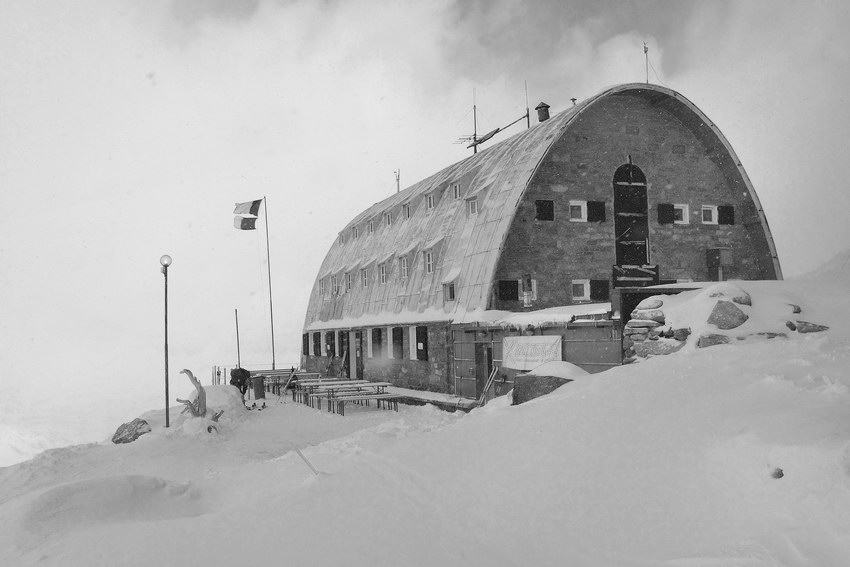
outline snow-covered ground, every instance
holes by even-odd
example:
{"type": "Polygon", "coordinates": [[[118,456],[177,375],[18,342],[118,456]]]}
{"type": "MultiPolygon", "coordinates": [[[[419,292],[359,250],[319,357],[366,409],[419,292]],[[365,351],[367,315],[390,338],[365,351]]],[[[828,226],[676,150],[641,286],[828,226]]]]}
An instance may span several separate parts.
{"type": "MultiPolygon", "coordinates": [[[[850,306],[850,277],[738,285],[752,294],[754,307],[762,297],[781,298],[801,306],[806,320],[831,326],[828,332],[693,348],[584,377],[526,405],[509,406],[504,397],[468,414],[443,412],[431,406],[401,407],[398,413],[373,408],[347,408],[345,418],[270,397],[263,412],[230,407],[220,387],[208,388],[208,405],[227,407],[217,433],[207,433],[204,421],[179,415],[179,406],[171,410],[172,427],[164,430],[162,410],[145,414],[154,431],[125,446],[105,442],[49,450],[26,462],[0,469],[0,565],[467,565],[633,565],[698,566],[847,565],[850,552],[850,306]]],[[[188,382],[173,393],[184,396],[193,390],[188,382]]]]}

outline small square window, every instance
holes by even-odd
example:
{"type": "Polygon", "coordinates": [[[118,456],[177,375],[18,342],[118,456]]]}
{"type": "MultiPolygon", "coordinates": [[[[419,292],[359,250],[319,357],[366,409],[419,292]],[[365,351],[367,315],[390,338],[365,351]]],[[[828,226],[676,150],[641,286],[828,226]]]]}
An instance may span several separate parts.
{"type": "Polygon", "coordinates": [[[451,185],[452,193],[452,198],[456,200],[460,198],[460,187],[459,183],[455,183],[451,185]]]}
{"type": "Polygon", "coordinates": [[[454,281],[450,283],[444,284],[444,301],[448,302],[455,301],[455,286],[454,281]]]}
{"type": "Polygon", "coordinates": [[[589,300],[590,298],[590,280],[585,279],[581,280],[572,280],[571,287],[572,298],[574,301],[589,300]]]}
{"type": "Polygon", "coordinates": [[[433,252],[427,251],[424,256],[425,266],[425,270],[427,274],[433,273],[434,269],[434,259],[433,252]]]}
{"type": "Polygon", "coordinates": [[[689,206],[686,204],[673,204],[673,220],[674,224],[689,224],[689,206]]]}
{"type": "Polygon", "coordinates": [[[701,214],[702,224],[718,224],[717,206],[711,206],[703,205],[701,210],[701,214]]]}
{"type": "Polygon", "coordinates": [[[467,211],[468,215],[472,216],[473,215],[477,215],[478,211],[478,202],[477,198],[467,200],[467,211]]]}
{"type": "Polygon", "coordinates": [[[535,200],[536,214],[535,216],[536,220],[550,221],[554,220],[554,200],[535,200]]]}
{"type": "Polygon", "coordinates": [[[402,256],[399,261],[400,267],[400,278],[403,280],[407,279],[409,275],[409,262],[407,256],[402,256]]]}
{"type": "Polygon", "coordinates": [[[570,201],[569,206],[570,222],[587,222],[587,201],[570,201]]]}
{"type": "Polygon", "coordinates": [[[379,281],[381,285],[382,285],[386,284],[387,280],[386,264],[380,264],[379,267],[379,281]]]}
{"type": "Polygon", "coordinates": [[[361,277],[361,281],[362,287],[367,287],[368,285],[368,270],[363,268],[360,272],[361,277]]]}

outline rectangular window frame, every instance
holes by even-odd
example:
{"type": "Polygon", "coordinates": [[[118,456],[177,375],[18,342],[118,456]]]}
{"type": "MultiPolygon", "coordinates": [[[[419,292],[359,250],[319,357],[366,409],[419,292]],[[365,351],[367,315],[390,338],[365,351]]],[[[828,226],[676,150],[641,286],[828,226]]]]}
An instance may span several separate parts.
{"type": "Polygon", "coordinates": [[[424,259],[425,273],[428,274],[433,274],[435,265],[434,258],[434,254],[432,250],[427,250],[424,255],[424,259]]]}
{"type": "Polygon", "coordinates": [[[407,280],[409,277],[409,260],[408,256],[401,256],[399,259],[400,270],[399,271],[401,280],[407,280]]]}
{"type": "Polygon", "coordinates": [[[456,290],[454,282],[451,282],[443,284],[443,292],[444,302],[452,302],[456,301],[456,290]]]}
{"type": "Polygon", "coordinates": [[[352,286],[352,281],[351,274],[347,272],[344,274],[345,290],[347,292],[351,290],[352,286]]]}
{"type": "Polygon", "coordinates": [[[474,216],[478,214],[478,201],[477,196],[466,200],[467,212],[467,216],[474,216]]]}
{"type": "Polygon", "coordinates": [[[368,223],[368,233],[370,234],[374,233],[374,221],[372,220],[371,219],[368,223]]]}
{"type": "Polygon", "coordinates": [[[360,276],[361,284],[364,288],[368,287],[368,269],[365,268],[360,270],[360,276]]]}
{"type": "Polygon", "coordinates": [[[404,219],[410,219],[411,217],[411,208],[410,204],[404,204],[402,207],[402,215],[404,219]]]}
{"type": "Polygon", "coordinates": [[[392,214],[390,213],[385,213],[384,216],[384,222],[385,226],[390,227],[392,224],[392,214]]]}
{"type": "Polygon", "coordinates": [[[453,183],[451,186],[453,199],[456,200],[460,199],[461,194],[460,189],[460,184],[458,183],[453,183]]]}
{"type": "Polygon", "coordinates": [[[701,213],[700,215],[701,223],[705,225],[718,225],[718,213],[717,206],[713,205],[701,205],[701,213]],[[706,220],[706,212],[710,212],[712,219],[706,220]]]}
{"type": "Polygon", "coordinates": [[[352,227],[352,232],[354,240],[359,238],[359,227],[355,226],[356,227],[352,227]]]}
{"type": "Polygon", "coordinates": [[[433,193],[429,193],[426,198],[427,208],[428,210],[432,210],[435,209],[436,205],[436,198],[434,194],[433,193]]]}
{"type": "Polygon", "coordinates": [[[379,281],[380,285],[385,285],[387,282],[387,274],[386,265],[387,264],[383,263],[379,265],[379,281]]]}
{"type": "Polygon", "coordinates": [[[571,281],[571,296],[573,301],[590,301],[590,279],[575,279],[571,281]],[[581,285],[583,290],[581,295],[576,295],[575,286],[579,286],[577,285],[581,285]]]}
{"type": "Polygon", "coordinates": [[[681,225],[685,225],[690,224],[689,204],[673,204],[673,224],[681,225]],[[681,212],[682,219],[676,219],[676,213],[681,212]]]}
{"type": "Polygon", "coordinates": [[[587,222],[587,201],[573,200],[569,200],[569,222],[587,222]],[[580,207],[580,217],[573,217],[573,207],[580,207]]]}

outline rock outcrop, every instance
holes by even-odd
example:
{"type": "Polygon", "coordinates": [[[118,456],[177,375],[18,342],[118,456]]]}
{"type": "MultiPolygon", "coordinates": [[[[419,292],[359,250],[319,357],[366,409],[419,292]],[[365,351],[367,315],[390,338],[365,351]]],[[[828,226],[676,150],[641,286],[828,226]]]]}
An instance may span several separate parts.
{"type": "Polygon", "coordinates": [[[144,419],[137,418],[132,421],[121,425],[113,436],[111,441],[116,444],[120,444],[133,442],[141,436],[152,431],[151,427],[144,419]]]}

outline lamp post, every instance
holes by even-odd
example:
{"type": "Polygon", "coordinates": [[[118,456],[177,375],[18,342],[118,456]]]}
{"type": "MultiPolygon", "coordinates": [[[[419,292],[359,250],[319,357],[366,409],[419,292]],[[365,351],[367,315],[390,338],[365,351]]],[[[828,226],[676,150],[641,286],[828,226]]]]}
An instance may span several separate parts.
{"type": "Polygon", "coordinates": [[[168,268],[172,262],[172,258],[168,255],[164,255],[160,257],[161,270],[164,276],[164,346],[165,368],[165,427],[169,428],[169,386],[168,363],[168,268]]]}

